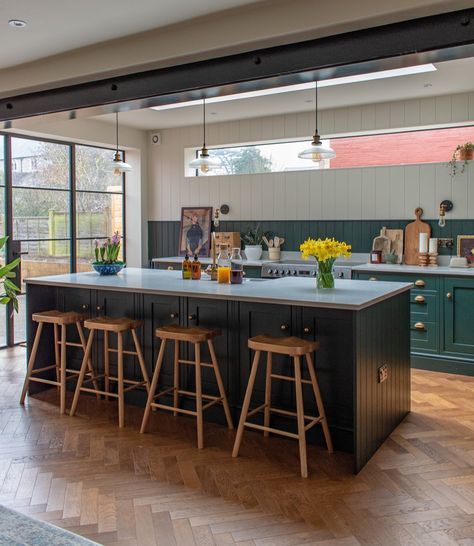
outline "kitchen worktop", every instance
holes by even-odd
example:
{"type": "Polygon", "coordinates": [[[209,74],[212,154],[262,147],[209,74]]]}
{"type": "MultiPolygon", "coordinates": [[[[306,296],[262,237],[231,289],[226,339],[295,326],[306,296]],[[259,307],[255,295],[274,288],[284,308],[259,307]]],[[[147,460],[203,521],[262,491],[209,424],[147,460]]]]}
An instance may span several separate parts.
{"type": "Polygon", "coordinates": [[[474,277],[474,267],[457,268],[446,266],[428,267],[423,267],[414,265],[398,264],[372,264],[368,263],[353,267],[353,271],[366,272],[395,273],[408,273],[424,275],[446,275],[461,276],[474,277]]]}
{"type": "Polygon", "coordinates": [[[190,297],[228,300],[275,304],[288,304],[306,307],[315,307],[341,309],[358,311],[411,289],[411,283],[378,282],[347,280],[337,280],[335,289],[315,290],[315,279],[306,279],[290,277],[275,279],[246,279],[242,285],[219,284],[203,277],[201,281],[182,280],[181,272],[149,269],[126,268],[118,276],[100,276],[94,272],[78,273],[31,278],[26,280],[27,285],[39,285],[78,288],[83,288],[129,292],[185,296],[190,297]]]}

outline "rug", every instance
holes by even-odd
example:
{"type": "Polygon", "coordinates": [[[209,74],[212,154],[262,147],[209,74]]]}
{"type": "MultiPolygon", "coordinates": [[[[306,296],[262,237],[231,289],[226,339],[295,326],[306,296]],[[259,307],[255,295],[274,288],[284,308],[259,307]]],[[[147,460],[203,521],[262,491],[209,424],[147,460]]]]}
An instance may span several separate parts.
{"type": "Polygon", "coordinates": [[[0,505],[0,546],[99,546],[96,543],[45,522],[40,521],[0,505]]]}

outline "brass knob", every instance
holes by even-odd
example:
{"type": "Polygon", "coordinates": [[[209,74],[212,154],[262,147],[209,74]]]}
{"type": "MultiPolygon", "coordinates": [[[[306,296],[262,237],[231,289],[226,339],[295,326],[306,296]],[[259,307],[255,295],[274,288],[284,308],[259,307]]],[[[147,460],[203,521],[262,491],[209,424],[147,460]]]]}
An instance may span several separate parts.
{"type": "Polygon", "coordinates": [[[379,280],[375,277],[371,277],[367,280],[372,281],[376,281],[379,280]]]}
{"type": "Polygon", "coordinates": [[[425,330],[425,326],[423,322],[418,322],[414,324],[415,329],[421,330],[425,330]]]}
{"type": "Polygon", "coordinates": [[[305,327],[304,326],[303,331],[306,334],[310,334],[312,330],[311,329],[310,327],[305,327]]]}
{"type": "Polygon", "coordinates": [[[192,314],[188,315],[188,320],[196,320],[196,315],[192,314]]]}
{"type": "Polygon", "coordinates": [[[174,270],[174,267],[173,266],[169,266],[168,265],[167,270],[172,271],[174,270]]]}
{"type": "Polygon", "coordinates": [[[414,284],[419,287],[424,287],[425,285],[425,281],[421,279],[417,279],[419,280],[416,280],[414,284]]]}
{"type": "Polygon", "coordinates": [[[170,316],[171,319],[174,319],[179,317],[179,314],[177,313],[171,313],[170,316]]]}
{"type": "Polygon", "coordinates": [[[87,304],[83,304],[82,307],[83,310],[87,310],[89,309],[89,305],[87,304]]]}
{"type": "Polygon", "coordinates": [[[450,292],[449,291],[446,295],[447,299],[452,299],[453,297],[452,293],[450,292]]]}
{"type": "Polygon", "coordinates": [[[102,308],[99,304],[97,307],[96,305],[96,310],[99,311],[103,310],[102,309],[102,308]]]}
{"type": "Polygon", "coordinates": [[[414,299],[415,302],[420,303],[425,303],[425,297],[421,295],[417,295],[414,299]]]}
{"type": "Polygon", "coordinates": [[[283,331],[287,331],[289,329],[289,325],[287,324],[283,324],[280,326],[280,330],[283,331]]]}

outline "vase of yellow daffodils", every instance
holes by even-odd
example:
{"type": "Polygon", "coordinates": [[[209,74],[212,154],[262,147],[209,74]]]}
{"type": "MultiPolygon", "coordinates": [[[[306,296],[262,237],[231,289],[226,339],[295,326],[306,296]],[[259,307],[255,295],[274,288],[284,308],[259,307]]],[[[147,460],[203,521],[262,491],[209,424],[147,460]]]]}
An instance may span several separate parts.
{"type": "Polygon", "coordinates": [[[339,257],[349,257],[351,254],[351,246],[344,242],[337,241],[333,238],[319,239],[308,238],[305,242],[300,245],[300,250],[304,259],[308,259],[310,257],[314,257],[318,263],[318,270],[316,278],[316,285],[318,289],[327,288],[334,288],[334,279],[333,268],[335,260],[339,257]]]}

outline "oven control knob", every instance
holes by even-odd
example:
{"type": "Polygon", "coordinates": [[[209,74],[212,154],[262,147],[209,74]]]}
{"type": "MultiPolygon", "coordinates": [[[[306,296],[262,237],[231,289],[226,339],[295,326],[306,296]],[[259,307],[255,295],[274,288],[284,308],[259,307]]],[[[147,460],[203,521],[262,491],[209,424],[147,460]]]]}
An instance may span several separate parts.
{"type": "Polygon", "coordinates": [[[339,278],[344,278],[344,274],[342,271],[338,273],[337,276],[339,278]]]}
{"type": "Polygon", "coordinates": [[[290,275],[291,273],[291,269],[290,271],[289,269],[285,271],[286,276],[287,275],[290,275]]]}
{"type": "Polygon", "coordinates": [[[273,274],[273,270],[272,269],[268,269],[268,274],[271,274],[269,275],[273,274]]]}
{"type": "Polygon", "coordinates": [[[293,270],[292,273],[293,276],[296,276],[297,275],[297,271],[295,270],[293,270]]]}
{"type": "Polygon", "coordinates": [[[311,274],[311,276],[316,276],[317,272],[316,271],[312,271],[311,274]]]}

